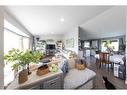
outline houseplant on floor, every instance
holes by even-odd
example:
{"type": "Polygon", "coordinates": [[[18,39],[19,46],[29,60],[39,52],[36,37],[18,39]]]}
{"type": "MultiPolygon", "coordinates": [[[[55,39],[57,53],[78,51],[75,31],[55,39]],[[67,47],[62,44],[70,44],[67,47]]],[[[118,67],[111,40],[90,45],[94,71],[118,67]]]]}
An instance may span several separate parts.
{"type": "Polygon", "coordinates": [[[28,50],[24,52],[17,50],[19,49],[14,49],[13,47],[13,49],[9,51],[7,55],[4,56],[4,60],[9,63],[13,63],[12,68],[12,70],[19,72],[18,74],[19,74],[18,80],[19,78],[19,83],[23,83],[23,82],[27,81],[28,78],[27,75],[30,74],[29,69],[29,63],[33,62],[34,63],[38,63],[39,62],[41,57],[42,57],[42,53],[40,51],[34,50],[33,51],[29,50],[28,50]]]}

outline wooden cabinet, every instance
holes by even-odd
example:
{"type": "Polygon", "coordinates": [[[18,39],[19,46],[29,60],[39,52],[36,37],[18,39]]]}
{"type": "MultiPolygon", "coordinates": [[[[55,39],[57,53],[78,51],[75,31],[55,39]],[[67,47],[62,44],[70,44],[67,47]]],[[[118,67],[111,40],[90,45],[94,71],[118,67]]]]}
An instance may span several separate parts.
{"type": "Polygon", "coordinates": [[[36,85],[29,88],[30,89],[41,89],[41,85],[39,84],[36,85]]]}
{"type": "Polygon", "coordinates": [[[62,89],[61,79],[60,76],[58,76],[50,80],[46,81],[42,84],[42,88],[45,89],[62,89]]]}
{"type": "Polygon", "coordinates": [[[57,76],[55,77],[54,77],[48,80],[41,82],[40,83],[33,86],[28,89],[62,89],[63,88],[61,76],[57,76]]]}

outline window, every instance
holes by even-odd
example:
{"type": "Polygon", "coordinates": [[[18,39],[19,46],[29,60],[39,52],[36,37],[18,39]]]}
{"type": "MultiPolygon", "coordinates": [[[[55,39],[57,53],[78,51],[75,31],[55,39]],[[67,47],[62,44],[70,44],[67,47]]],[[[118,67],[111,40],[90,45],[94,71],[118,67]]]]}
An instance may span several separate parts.
{"type": "MultiPolygon", "coordinates": [[[[4,30],[4,54],[7,54],[9,50],[12,50],[10,49],[14,48],[18,49],[19,47],[19,36],[16,35],[9,31],[5,29],[4,30]]],[[[5,64],[4,71],[4,85],[6,86],[8,83],[14,79],[14,73],[11,68],[11,65],[9,64],[5,64]]]]}
{"type": "MultiPolygon", "coordinates": [[[[12,25],[12,24],[5,20],[4,23],[4,54],[7,54],[9,50],[12,50],[10,49],[15,48],[21,50],[25,50],[29,49],[29,36],[16,27],[12,25]]],[[[5,62],[4,73],[4,85],[7,86],[12,80],[13,82],[14,76],[14,71],[12,71],[11,64],[6,64],[5,62]]]]}
{"type": "Polygon", "coordinates": [[[111,46],[113,49],[113,51],[119,51],[119,41],[117,40],[112,40],[111,42],[111,46]]]}
{"type": "Polygon", "coordinates": [[[6,29],[4,29],[4,54],[7,54],[9,50],[11,50],[13,48],[19,49],[19,45],[20,47],[19,42],[20,36],[16,35],[15,34],[11,32],[6,29]]]}
{"type": "Polygon", "coordinates": [[[90,48],[90,42],[89,41],[85,41],[84,44],[85,49],[86,48],[90,48]]]}
{"type": "Polygon", "coordinates": [[[101,43],[102,51],[102,52],[110,50],[111,51],[118,51],[119,49],[119,40],[117,39],[113,40],[103,40],[101,41],[102,45],[101,43]]]}

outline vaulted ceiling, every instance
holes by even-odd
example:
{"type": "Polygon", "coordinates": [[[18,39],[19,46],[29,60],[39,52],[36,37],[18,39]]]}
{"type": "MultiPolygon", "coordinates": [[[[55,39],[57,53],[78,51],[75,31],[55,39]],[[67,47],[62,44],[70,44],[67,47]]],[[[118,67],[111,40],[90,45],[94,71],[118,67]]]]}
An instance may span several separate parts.
{"type": "Polygon", "coordinates": [[[6,6],[5,8],[7,12],[8,12],[24,26],[30,32],[34,35],[52,34],[63,34],[67,32],[69,32],[74,28],[80,25],[81,25],[86,22],[93,18],[94,18],[100,14],[112,8],[112,6],[6,6]]]}

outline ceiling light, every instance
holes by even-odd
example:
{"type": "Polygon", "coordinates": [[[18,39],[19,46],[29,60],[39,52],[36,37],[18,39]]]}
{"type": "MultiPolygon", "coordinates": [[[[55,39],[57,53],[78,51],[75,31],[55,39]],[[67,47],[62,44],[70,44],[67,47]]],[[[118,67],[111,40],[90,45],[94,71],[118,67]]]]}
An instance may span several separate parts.
{"type": "Polygon", "coordinates": [[[64,18],[61,18],[60,21],[63,22],[64,22],[64,18]]]}

